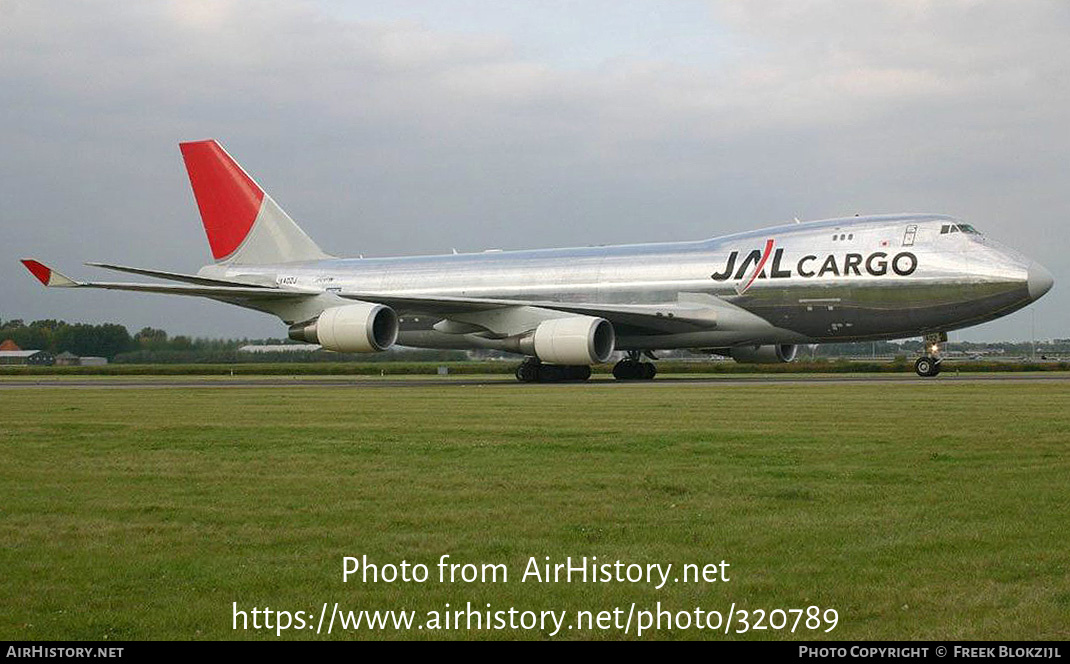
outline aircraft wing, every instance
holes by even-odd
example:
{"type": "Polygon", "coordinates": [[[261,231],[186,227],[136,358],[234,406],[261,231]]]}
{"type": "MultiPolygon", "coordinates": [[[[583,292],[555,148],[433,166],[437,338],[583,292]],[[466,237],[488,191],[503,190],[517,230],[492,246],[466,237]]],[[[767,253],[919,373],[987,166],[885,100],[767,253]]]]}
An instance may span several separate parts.
{"type": "Polygon", "coordinates": [[[264,284],[243,280],[219,279],[190,274],[180,273],[94,262],[87,262],[85,265],[116,271],[148,276],[162,279],[201,285],[215,286],[269,288],[274,288],[275,284],[264,284]]]}
{"type": "MultiPolygon", "coordinates": [[[[211,285],[201,284],[187,285],[113,282],[83,282],[72,279],[32,259],[25,259],[21,261],[33,275],[47,287],[72,288],[90,288],[196,296],[213,298],[240,299],[282,299],[317,295],[320,291],[309,291],[243,284],[227,285],[211,285]]],[[[230,282],[217,282],[225,284],[230,282]]]]}
{"type": "MultiPolygon", "coordinates": [[[[514,312],[525,308],[550,312],[561,312],[605,318],[621,331],[629,331],[644,334],[670,334],[717,328],[718,310],[735,309],[734,305],[713,296],[698,294],[681,294],[680,301],[654,304],[625,304],[587,303],[446,296],[433,296],[355,292],[335,292],[339,297],[390,306],[400,314],[428,315],[471,323],[485,313],[489,319],[495,319],[494,313],[514,312]]],[[[89,265],[187,283],[175,284],[77,281],[32,259],[23,259],[23,264],[44,286],[63,288],[90,288],[194,296],[233,302],[266,301],[318,296],[324,291],[280,287],[139,268],[97,263],[89,265]]]]}
{"type": "Polygon", "coordinates": [[[343,298],[387,305],[402,314],[421,314],[448,318],[470,318],[471,314],[511,308],[528,307],[605,318],[618,328],[632,328],[647,333],[677,333],[716,328],[717,302],[731,308],[733,306],[709,295],[712,301],[682,301],[662,304],[609,304],[440,296],[395,295],[359,292],[337,293],[343,298]]]}

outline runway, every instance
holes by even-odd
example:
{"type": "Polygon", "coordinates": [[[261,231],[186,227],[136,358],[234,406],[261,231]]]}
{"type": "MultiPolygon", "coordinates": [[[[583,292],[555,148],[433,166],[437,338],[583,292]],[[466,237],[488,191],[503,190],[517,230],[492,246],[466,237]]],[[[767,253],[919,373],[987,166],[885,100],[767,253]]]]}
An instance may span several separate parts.
{"type": "Polygon", "coordinates": [[[597,376],[586,382],[542,383],[519,383],[510,375],[460,377],[454,376],[422,376],[400,377],[357,376],[351,377],[323,376],[165,376],[35,377],[25,376],[0,378],[0,391],[28,389],[171,389],[298,388],[321,387],[348,388],[372,388],[433,387],[440,388],[475,387],[547,389],[555,386],[594,389],[624,389],[643,386],[654,387],[721,387],[765,385],[876,384],[905,384],[932,385],[952,383],[1003,383],[1070,382],[1070,372],[1000,373],[956,373],[948,371],[935,378],[921,378],[913,374],[731,374],[690,376],[686,374],[663,375],[652,381],[617,381],[607,376],[597,376]]]}

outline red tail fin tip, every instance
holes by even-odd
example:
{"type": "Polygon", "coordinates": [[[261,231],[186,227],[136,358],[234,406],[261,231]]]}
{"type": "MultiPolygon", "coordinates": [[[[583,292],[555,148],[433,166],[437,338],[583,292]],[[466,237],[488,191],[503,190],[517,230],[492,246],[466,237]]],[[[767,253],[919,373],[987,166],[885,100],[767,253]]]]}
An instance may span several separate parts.
{"type": "Polygon", "coordinates": [[[37,261],[32,259],[22,259],[21,261],[24,265],[43,285],[48,286],[52,273],[51,269],[37,261]]]}
{"type": "Polygon", "coordinates": [[[230,256],[242,243],[252,228],[260,211],[264,195],[263,191],[226,152],[215,140],[180,143],[180,147],[213,256],[217,260],[230,256]]]}

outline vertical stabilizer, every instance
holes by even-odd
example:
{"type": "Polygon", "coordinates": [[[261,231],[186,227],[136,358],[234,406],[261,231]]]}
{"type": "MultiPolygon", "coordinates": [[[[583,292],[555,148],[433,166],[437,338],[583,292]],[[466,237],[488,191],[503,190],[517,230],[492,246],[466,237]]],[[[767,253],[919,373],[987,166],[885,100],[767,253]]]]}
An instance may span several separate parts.
{"type": "Polygon", "coordinates": [[[329,258],[229,155],[215,140],[180,143],[180,147],[213,256],[216,262],[237,265],[254,265],[323,259],[329,258]]]}

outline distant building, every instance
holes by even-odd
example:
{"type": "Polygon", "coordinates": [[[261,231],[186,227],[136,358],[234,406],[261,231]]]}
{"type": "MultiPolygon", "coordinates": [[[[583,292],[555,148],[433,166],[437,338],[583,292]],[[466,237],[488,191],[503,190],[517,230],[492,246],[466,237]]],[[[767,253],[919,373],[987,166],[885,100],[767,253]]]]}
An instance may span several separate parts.
{"type": "Polygon", "coordinates": [[[18,351],[22,349],[11,339],[7,339],[0,343],[0,351],[18,351]]]}
{"type": "Polygon", "coordinates": [[[0,352],[0,365],[52,365],[55,361],[55,357],[50,353],[46,351],[36,350],[4,350],[0,352]]]}
{"type": "Polygon", "coordinates": [[[65,351],[55,356],[55,366],[80,366],[80,357],[68,351],[65,351]]]}
{"type": "Polygon", "coordinates": [[[76,355],[68,351],[65,351],[55,356],[55,365],[60,366],[102,366],[108,363],[107,358],[101,357],[86,356],[82,357],[76,355]]]}

